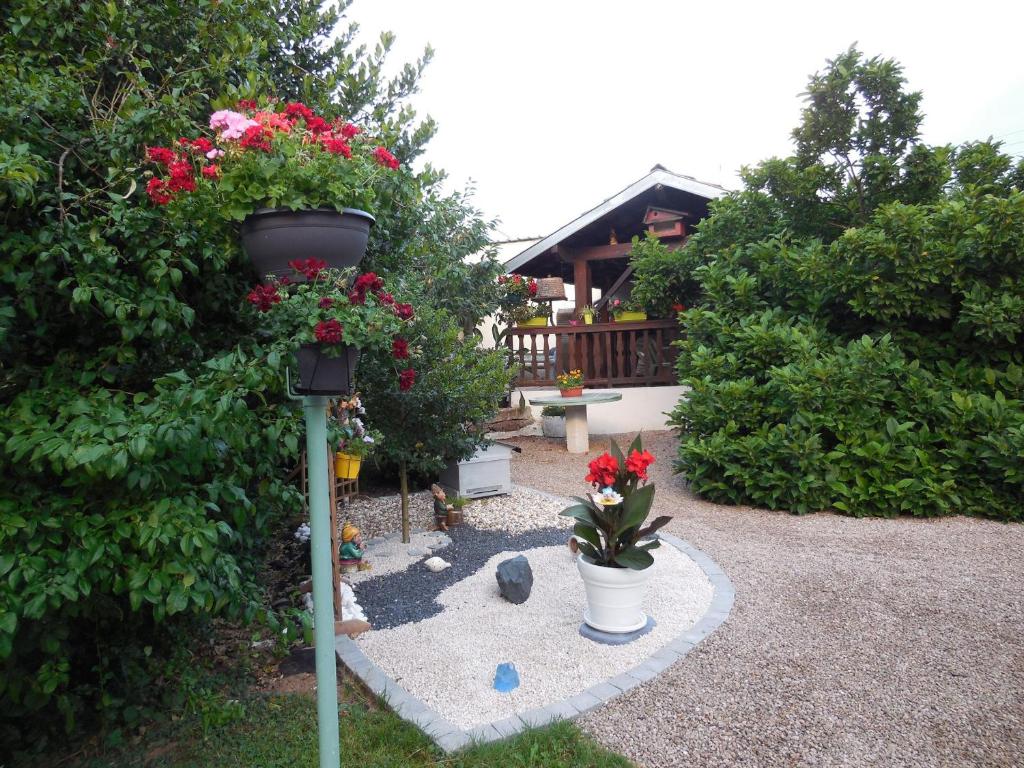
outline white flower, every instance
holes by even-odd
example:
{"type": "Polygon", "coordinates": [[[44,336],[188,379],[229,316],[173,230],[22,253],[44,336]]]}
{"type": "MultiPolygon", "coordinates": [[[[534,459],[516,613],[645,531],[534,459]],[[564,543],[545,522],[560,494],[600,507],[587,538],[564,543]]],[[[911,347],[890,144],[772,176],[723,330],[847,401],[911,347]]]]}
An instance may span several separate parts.
{"type": "Polygon", "coordinates": [[[367,444],[374,444],[375,442],[373,437],[369,435],[367,435],[363,437],[363,442],[367,444]]]}
{"type": "Polygon", "coordinates": [[[603,506],[613,506],[623,503],[623,497],[619,494],[611,487],[602,488],[599,494],[591,494],[594,501],[603,506]]]}
{"type": "Polygon", "coordinates": [[[308,523],[302,523],[296,530],[293,537],[301,543],[305,543],[309,541],[311,533],[308,523]]]}

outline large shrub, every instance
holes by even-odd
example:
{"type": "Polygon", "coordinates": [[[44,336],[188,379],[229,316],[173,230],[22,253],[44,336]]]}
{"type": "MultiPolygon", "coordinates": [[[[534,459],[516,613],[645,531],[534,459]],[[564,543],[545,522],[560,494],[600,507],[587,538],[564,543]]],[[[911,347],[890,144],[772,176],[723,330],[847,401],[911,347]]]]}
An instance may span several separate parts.
{"type": "MultiPolygon", "coordinates": [[[[243,297],[255,280],[238,247],[234,226],[221,211],[200,211],[183,227],[145,199],[146,147],[183,135],[215,109],[270,94],[371,124],[407,169],[435,130],[430,120],[418,122],[406,102],[429,55],[389,80],[380,75],[391,38],[369,51],[351,46],[351,27],[327,39],[344,9],[321,8],[319,0],[118,3],[18,0],[2,8],[0,133],[0,475],[0,750],[55,723],[72,727],[86,715],[131,720],[150,696],[174,627],[222,613],[251,618],[264,612],[256,569],[270,522],[296,504],[295,493],[280,481],[298,458],[300,416],[282,392],[289,351],[260,333],[243,310],[243,297]]],[[[366,263],[393,282],[491,281],[493,264],[464,269],[440,243],[480,236],[487,228],[461,195],[445,196],[436,190],[441,174],[428,169],[410,178],[393,210],[379,210],[366,263]]],[[[475,317],[476,305],[456,310],[475,317]]]]}
{"type": "Polygon", "coordinates": [[[957,148],[925,146],[917,141],[919,95],[904,93],[899,68],[891,62],[867,60],[851,49],[812,79],[803,123],[794,133],[798,153],[744,171],[745,189],[719,201],[675,261],[684,279],[694,283],[699,304],[681,315],[687,337],[680,343],[679,374],[691,390],[673,414],[682,434],[678,465],[698,492],[715,500],[803,512],[833,508],[856,515],[934,515],[962,513],[1015,521],[1024,514],[1024,195],[1019,191],[1023,168],[986,141],[957,148]]]}

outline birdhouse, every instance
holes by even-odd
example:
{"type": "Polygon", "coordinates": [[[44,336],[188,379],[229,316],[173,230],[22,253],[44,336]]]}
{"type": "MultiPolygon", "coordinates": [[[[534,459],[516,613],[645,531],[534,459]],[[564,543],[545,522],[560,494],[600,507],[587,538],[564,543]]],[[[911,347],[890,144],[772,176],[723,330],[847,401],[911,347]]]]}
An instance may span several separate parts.
{"type": "Polygon", "coordinates": [[[652,206],[648,206],[643,220],[648,232],[662,239],[680,237],[684,237],[686,233],[684,220],[689,214],[679,211],[652,206]]]}

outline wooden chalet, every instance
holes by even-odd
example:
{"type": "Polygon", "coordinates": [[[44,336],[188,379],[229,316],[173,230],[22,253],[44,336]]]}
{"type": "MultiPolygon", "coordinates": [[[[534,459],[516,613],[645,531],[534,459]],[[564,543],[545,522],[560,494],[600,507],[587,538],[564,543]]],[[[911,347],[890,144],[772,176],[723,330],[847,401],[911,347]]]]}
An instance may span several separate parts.
{"type": "Polygon", "coordinates": [[[644,177],[550,235],[539,240],[505,263],[507,271],[537,278],[557,277],[573,287],[566,294],[574,299],[573,307],[560,309],[548,327],[514,327],[505,338],[519,367],[515,385],[522,388],[555,386],[556,374],[572,369],[582,369],[588,388],[670,385],[676,383],[674,340],[679,336],[676,318],[651,318],[638,322],[614,322],[607,308],[614,299],[628,300],[632,283],[629,261],[632,237],[651,231],[671,248],[682,246],[692,226],[707,215],[709,201],[725,193],[724,188],[670,172],[659,165],[644,177]],[[597,315],[590,326],[577,317],[578,308],[593,306],[597,315]]]}

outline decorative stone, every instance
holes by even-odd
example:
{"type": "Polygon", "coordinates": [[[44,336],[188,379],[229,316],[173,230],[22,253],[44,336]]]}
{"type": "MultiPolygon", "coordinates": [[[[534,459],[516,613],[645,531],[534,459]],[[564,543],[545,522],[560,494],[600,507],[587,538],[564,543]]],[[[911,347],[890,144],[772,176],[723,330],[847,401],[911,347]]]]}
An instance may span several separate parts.
{"type": "Polygon", "coordinates": [[[504,561],[497,566],[496,577],[501,595],[507,600],[515,604],[522,604],[529,598],[533,582],[532,570],[526,556],[520,555],[504,561]]]}
{"type": "Polygon", "coordinates": [[[451,564],[437,556],[433,556],[424,561],[425,566],[431,571],[436,573],[442,571],[447,568],[451,567],[451,564]]]}
{"type": "Polygon", "coordinates": [[[371,629],[371,625],[366,621],[358,619],[348,619],[335,622],[335,635],[346,635],[353,638],[371,629]]]}
{"type": "Polygon", "coordinates": [[[421,547],[416,546],[410,547],[407,551],[407,555],[414,557],[420,557],[428,555],[430,551],[425,547],[421,547]]]}
{"type": "Polygon", "coordinates": [[[493,683],[494,689],[500,692],[508,692],[520,686],[519,675],[513,663],[501,663],[497,665],[493,683]]]}

